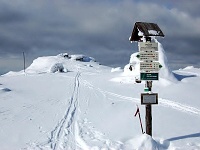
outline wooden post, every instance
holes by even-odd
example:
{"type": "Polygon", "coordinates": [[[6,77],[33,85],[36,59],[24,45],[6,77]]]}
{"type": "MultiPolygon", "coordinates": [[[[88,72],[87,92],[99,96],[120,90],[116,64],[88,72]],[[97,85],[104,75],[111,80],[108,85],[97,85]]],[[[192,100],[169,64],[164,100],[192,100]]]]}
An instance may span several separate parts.
{"type": "MultiPolygon", "coordinates": [[[[150,135],[151,137],[152,135],[152,108],[151,104],[147,104],[146,107],[146,119],[145,117],[146,123],[146,134],[150,135]]],[[[152,88],[152,81],[146,81],[146,84],[149,92],[151,92],[152,88]]],[[[146,38],[146,42],[149,41],[147,42],[151,42],[151,37],[144,37],[146,38]]]]}
{"type": "MultiPolygon", "coordinates": [[[[147,104],[146,107],[146,119],[145,117],[146,123],[146,134],[150,135],[151,137],[152,135],[152,108],[151,104],[147,104]]],[[[146,84],[149,90],[150,91],[151,91],[152,85],[152,81],[146,81],[146,84]]]]}
{"type": "Polygon", "coordinates": [[[150,135],[151,137],[152,135],[152,117],[151,108],[151,104],[147,104],[146,107],[146,134],[150,135]]]}

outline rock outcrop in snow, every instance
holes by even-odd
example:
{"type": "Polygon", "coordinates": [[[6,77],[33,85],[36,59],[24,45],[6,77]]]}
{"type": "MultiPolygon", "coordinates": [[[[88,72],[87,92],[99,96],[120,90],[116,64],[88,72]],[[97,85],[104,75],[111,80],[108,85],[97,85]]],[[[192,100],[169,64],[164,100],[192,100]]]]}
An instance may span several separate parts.
{"type": "Polygon", "coordinates": [[[56,63],[51,67],[50,71],[51,73],[62,72],[66,72],[62,63],[56,63]]]}

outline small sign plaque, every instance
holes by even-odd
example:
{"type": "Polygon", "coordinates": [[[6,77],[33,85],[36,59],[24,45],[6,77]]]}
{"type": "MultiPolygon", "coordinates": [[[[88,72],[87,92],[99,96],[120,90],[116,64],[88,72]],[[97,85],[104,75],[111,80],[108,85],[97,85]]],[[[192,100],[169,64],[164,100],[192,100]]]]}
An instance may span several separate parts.
{"type": "Polygon", "coordinates": [[[150,93],[152,94],[146,93],[141,93],[141,104],[145,105],[148,104],[158,104],[158,93],[150,93]]]}
{"type": "Polygon", "coordinates": [[[158,43],[143,42],[139,42],[139,51],[143,51],[148,52],[146,51],[150,52],[153,52],[158,51],[158,43]]]}

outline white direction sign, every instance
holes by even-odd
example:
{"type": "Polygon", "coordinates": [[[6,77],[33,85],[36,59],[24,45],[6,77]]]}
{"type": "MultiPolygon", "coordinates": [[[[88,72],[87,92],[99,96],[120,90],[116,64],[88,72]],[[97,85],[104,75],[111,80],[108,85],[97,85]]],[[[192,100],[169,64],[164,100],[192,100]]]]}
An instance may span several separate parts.
{"type": "Polygon", "coordinates": [[[143,42],[142,42],[139,42],[139,51],[149,52],[153,52],[158,51],[158,43],[143,42]]]}
{"type": "Polygon", "coordinates": [[[143,72],[158,72],[162,66],[161,66],[159,62],[145,61],[147,62],[140,62],[140,71],[143,72]]]}
{"type": "Polygon", "coordinates": [[[158,59],[158,52],[141,52],[140,51],[139,56],[140,61],[144,61],[149,60],[154,61],[158,61],[159,57],[158,59]]]}

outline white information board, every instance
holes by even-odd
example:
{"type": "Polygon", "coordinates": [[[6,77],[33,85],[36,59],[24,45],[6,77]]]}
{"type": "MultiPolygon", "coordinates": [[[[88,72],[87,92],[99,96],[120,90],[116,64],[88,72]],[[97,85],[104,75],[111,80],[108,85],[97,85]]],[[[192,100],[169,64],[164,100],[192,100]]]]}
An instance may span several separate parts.
{"type": "Polygon", "coordinates": [[[141,93],[141,104],[146,104],[144,105],[149,104],[158,104],[158,93],[150,93],[152,94],[146,93],[141,93]]]}

